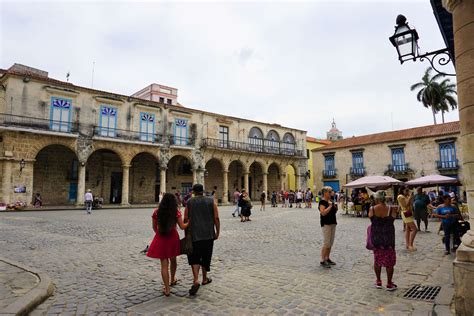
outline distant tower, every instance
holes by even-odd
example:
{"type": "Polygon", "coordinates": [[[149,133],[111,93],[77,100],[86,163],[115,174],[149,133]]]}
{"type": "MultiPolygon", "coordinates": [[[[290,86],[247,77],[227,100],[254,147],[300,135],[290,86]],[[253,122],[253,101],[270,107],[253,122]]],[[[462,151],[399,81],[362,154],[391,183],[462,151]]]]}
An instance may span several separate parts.
{"type": "Polygon", "coordinates": [[[343,139],[342,133],[338,128],[337,130],[336,124],[334,119],[333,117],[332,127],[327,133],[327,140],[334,141],[340,140],[343,139]]]}

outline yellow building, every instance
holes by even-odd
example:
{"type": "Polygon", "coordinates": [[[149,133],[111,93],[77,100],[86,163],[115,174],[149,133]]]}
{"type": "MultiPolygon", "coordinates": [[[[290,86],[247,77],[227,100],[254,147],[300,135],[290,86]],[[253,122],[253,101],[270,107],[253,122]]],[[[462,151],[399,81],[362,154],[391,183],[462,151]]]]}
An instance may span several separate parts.
{"type": "MultiPolygon", "coordinates": [[[[318,139],[311,137],[306,137],[306,142],[307,156],[308,158],[307,162],[308,164],[309,178],[307,182],[309,187],[313,190],[316,190],[316,180],[315,175],[316,177],[317,172],[311,168],[313,166],[313,162],[311,152],[314,149],[322,147],[331,143],[331,141],[327,140],[318,139]]],[[[292,190],[297,189],[295,182],[296,181],[295,172],[294,168],[290,164],[287,168],[288,181],[287,185],[287,189],[292,190]]],[[[306,189],[304,188],[298,188],[301,189],[306,189]]]]}

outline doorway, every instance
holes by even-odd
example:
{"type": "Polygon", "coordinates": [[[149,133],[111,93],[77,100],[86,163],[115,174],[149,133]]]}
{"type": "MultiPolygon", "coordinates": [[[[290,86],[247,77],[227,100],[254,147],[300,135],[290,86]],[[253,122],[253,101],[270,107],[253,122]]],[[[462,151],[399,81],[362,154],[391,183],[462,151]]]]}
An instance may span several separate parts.
{"type": "Polygon", "coordinates": [[[112,172],[111,175],[111,182],[110,199],[110,203],[113,204],[117,204],[121,203],[122,195],[122,173],[120,172],[112,172]]]}

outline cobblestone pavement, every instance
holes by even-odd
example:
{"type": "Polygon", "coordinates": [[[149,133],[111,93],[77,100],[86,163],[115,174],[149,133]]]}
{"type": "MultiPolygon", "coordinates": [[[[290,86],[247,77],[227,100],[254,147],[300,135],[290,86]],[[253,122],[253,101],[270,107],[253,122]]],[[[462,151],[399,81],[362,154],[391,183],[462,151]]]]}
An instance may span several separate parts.
{"type": "MultiPolygon", "coordinates": [[[[451,270],[452,255],[445,258],[439,236],[434,233],[419,233],[415,242],[418,248],[417,253],[407,253],[403,248],[402,222],[397,220],[397,263],[394,280],[400,286],[397,292],[373,289],[372,253],[365,249],[367,219],[339,215],[334,249],[332,259],[338,263],[333,269],[319,268],[319,254],[322,236],[316,209],[268,209],[264,212],[254,211],[251,222],[243,223],[231,216],[232,207],[220,207],[222,227],[221,238],[216,242],[211,275],[215,282],[201,288],[197,296],[191,299],[187,294],[191,281],[190,269],[184,257],[178,258],[178,276],[181,280],[179,285],[173,288],[171,297],[162,296],[159,263],[139,253],[153,237],[150,209],[99,210],[88,216],[82,211],[48,211],[50,212],[0,213],[1,248],[2,256],[24,263],[43,271],[52,278],[56,286],[56,293],[36,309],[31,315],[57,314],[71,315],[160,313],[159,314],[318,314],[325,315],[352,314],[375,315],[383,313],[406,315],[412,313],[429,315],[433,309],[432,303],[402,299],[400,294],[411,285],[418,283],[449,282],[450,278],[440,274],[451,270]]],[[[436,231],[439,223],[431,222],[431,230],[436,231]]]]}

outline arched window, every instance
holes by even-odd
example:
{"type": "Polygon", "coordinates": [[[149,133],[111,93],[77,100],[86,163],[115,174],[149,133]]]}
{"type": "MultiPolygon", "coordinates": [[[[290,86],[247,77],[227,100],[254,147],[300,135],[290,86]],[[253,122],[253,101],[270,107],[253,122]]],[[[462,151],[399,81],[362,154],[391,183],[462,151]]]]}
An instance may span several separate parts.
{"type": "Polygon", "coordinates": [[[294,155],[295,153],[296,146],[294,137],[292,134],[288,133],[286,133],[283,138],[282,150],[283,154],[290,155],[294,155]]]}
{"type": "Polygon", "coordinates": [[[274,130],[270,130],[268,133],[266,138],[267,140],[265,146],[266,144],[266,151],[272,153],[278,153],[279,151],[279,144],[280,138],[278,133],[274,130]]]}
{"type": "Polygon", "coordinates": [[[250,130],[248,138],[249,138],[249,150],[259,152],[263,151],[263,135],[262,131],[258,128],[253,126],[250,130]]]}

